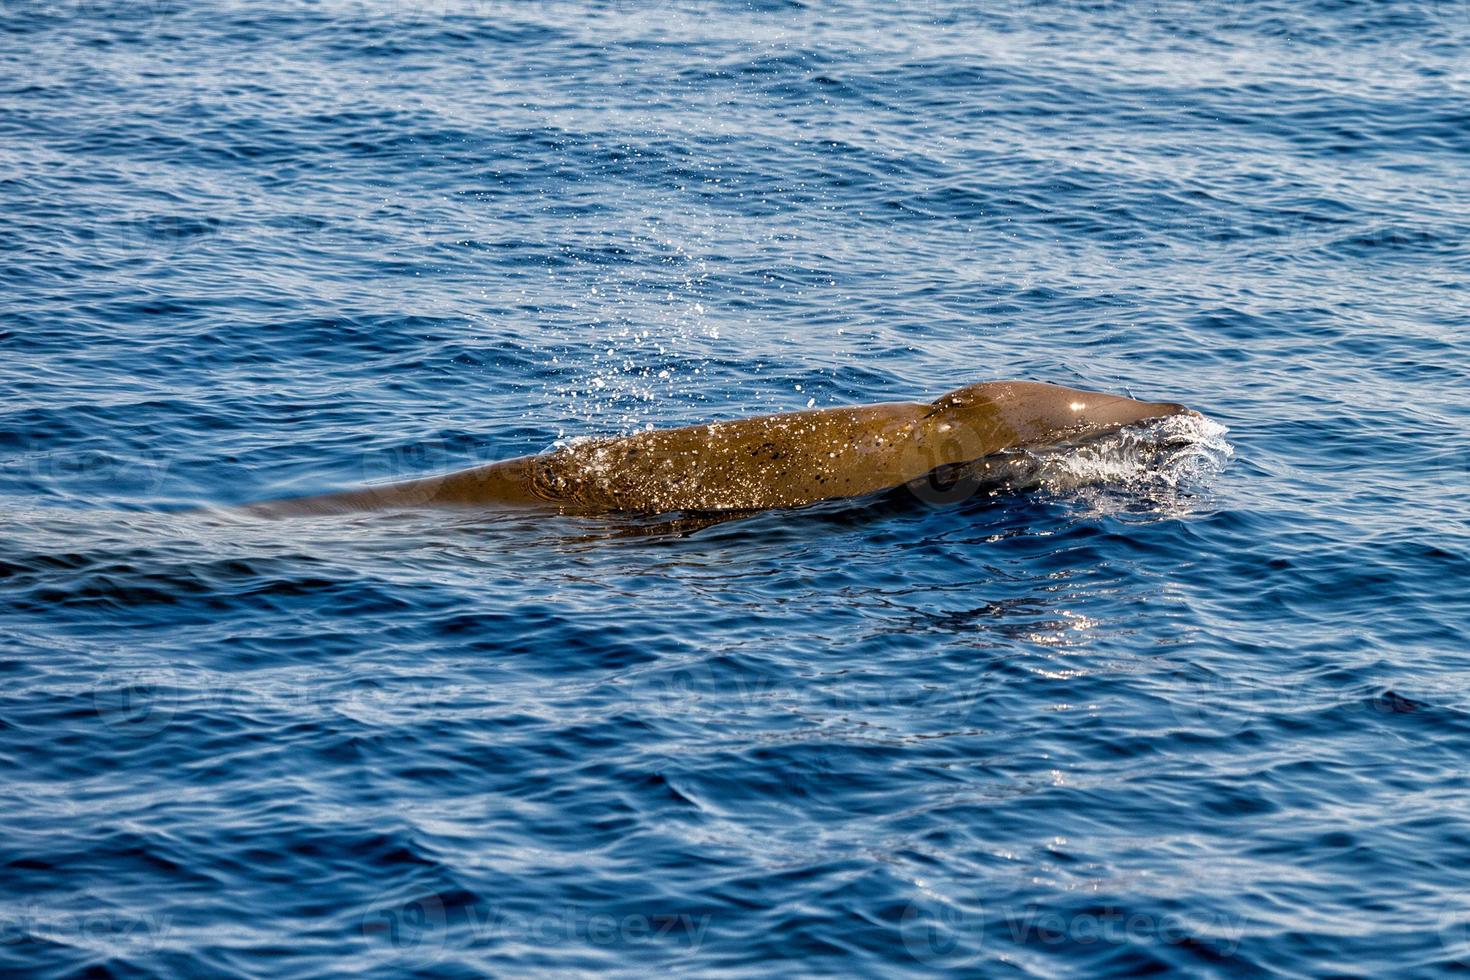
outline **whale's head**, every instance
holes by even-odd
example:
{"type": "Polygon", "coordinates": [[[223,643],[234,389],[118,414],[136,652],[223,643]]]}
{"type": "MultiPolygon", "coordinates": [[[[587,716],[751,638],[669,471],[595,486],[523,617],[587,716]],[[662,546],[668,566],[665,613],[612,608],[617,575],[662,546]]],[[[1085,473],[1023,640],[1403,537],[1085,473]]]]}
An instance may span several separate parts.
{"type": "Polygon", "coordinates": [[[935,401],[931,415],[959,429],[986,433],[1002,447],[1022,445],[1042,445],[1103,434],[1132,424],[1191,411],[1179,403],[1146,401],[1045,383],[1008,381],[983,383],[956,390],[935,401]]]}

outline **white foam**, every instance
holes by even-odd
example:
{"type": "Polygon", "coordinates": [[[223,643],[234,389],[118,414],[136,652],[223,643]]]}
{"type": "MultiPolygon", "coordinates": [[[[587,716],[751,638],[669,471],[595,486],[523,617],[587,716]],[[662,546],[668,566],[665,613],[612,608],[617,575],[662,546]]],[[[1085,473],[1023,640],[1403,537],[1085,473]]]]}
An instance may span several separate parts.
{"type": "Polygon", "coordinates": [[[1141,489],[1174,488],[1203,482],[1221,470],[1233,455],[1233,446],[1224,438],[1228,427],[1202,415],[1175,415],[1140,426],[1126,428],[1086,443],[1040,453],[1040,483],[1047,488],[1062,490],[1100,484],[1141,489]]]}
{"type": "Polygon", "coordinates": [[[1124,429],[1081,443],[1041,449],[1015,449],[988,458],[979,466],[982,485],[994,491],[1038,490],[1080,500],[1100,512],[1145,510],[1174,515],[1194,508],[1199,493],[1234,455],[1225,426],[1207,417],[1190,414],[1175,416],[1124,429]]]}

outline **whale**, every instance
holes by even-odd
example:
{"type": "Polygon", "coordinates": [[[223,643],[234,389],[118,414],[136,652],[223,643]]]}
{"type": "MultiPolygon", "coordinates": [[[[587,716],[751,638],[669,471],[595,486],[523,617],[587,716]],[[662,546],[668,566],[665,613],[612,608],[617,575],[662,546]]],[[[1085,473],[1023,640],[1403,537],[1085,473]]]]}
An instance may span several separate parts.
{"type": "Polygon", "coordinates": [[[611,514],[736,513],[799,507],[827,500],[862,496],[915,483],[1009,449],[1049,447],[1083,440],[1157,418],[1192,412],[1180,403],[1147,401],[1034,381],[987,381],[953,390],[932,400],[811,409],[575,441],[540,454],[517,457],[444,474],[311,496],[262,501],[241,508],[250,515],[274,518],[392,509],[455,508],[519,508],[583,515],[611,514]]]}

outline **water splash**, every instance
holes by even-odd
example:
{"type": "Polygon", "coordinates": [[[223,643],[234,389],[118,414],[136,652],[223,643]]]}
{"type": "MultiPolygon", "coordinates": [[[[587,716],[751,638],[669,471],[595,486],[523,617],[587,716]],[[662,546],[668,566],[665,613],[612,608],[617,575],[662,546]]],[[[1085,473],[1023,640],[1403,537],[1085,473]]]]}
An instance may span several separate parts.
{"type": "Polygon", "coordinates": [[[1225,437],[1228,428],[1204,415],[1178,415],[1119,430],[1084,442],[1040,449],[1019,448],[1005,451],[978,463],[976,474],[982,488],[995,492],[1037,491],[1082,499],[1101,512],[1139,509],[1175,515],[1191,508],[1188,500],[1218,474],[1235,454],[1225,437]]]}
{"type": "Polygon", "coordinates": [[[1068,490],[1097,485],[1132,488],[1136,490],[1184,488],[1203,485],[1226,465],[1235,453],[1225,437],[1228,427],[1201,415],[1176,415],[1139,426],[1129,427],[1084,444],[1045,451],[1037,456],[1039,482],[1047,489],[1068,490]]]}

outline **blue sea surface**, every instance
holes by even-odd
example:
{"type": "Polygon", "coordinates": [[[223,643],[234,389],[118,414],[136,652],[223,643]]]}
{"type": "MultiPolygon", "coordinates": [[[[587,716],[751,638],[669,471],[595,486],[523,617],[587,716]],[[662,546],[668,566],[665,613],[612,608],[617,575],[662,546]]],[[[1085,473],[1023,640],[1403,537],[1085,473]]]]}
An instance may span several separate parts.
{"type": "Polygon", "coordinates": [[[1470,0],[1063,0],[1057,3],[842,0],[0,0],[0,972],[8,976],[693,976],[1464,975],[1470,960],[1470,0]],[[229,516],[222,506],[451,470],[591,436],[800,408],[930,397],[990,378],[1022,378],[1188,403],[1209,421],[1016,462],[1018,478],[949,496],[906,491],[714,524],[452,512],[262,521],[229,516]]]}

